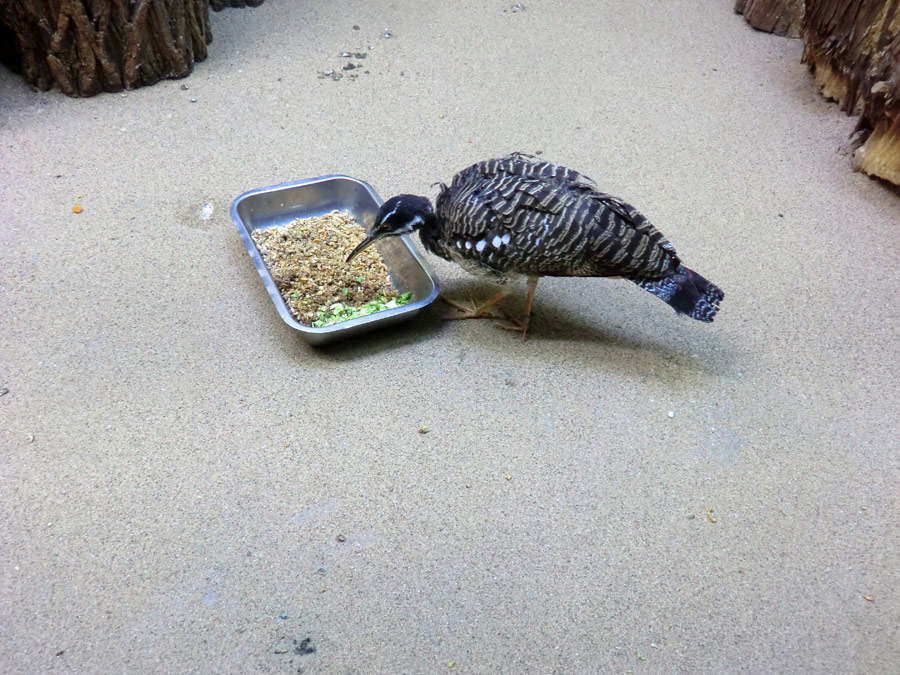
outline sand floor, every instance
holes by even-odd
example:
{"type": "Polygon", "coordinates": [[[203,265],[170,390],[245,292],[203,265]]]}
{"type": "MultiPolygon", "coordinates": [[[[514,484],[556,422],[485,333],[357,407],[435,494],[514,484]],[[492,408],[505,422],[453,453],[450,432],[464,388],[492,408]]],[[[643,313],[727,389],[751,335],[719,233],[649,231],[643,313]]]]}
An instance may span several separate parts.
{"type": "MultiPolygon", "coordinates": [[[[725,0],[642,2],[525,0],[525,12],[511,12],[512,2],[267,2],[261,8],[213,14],[211,56],[188,79],[84,100],[32,91],[8,71],[0,70],[0,388],[0,509],[0,671],[11,673],[900,673],[900,305],[900,197],[851,169],[845,145],[855,123],[819,96],[801,60],[802,43],[753,31],[725,0]],[[227,214],[233,197],[252,188],[337,172],[369,181],[383,198],[401,192],[435,195],[432,185],[475,161],[515,150],[531,152],[583,171],[643,210],[673,240],[685,262],[725,289],[723,309],[712,326],[684,319],[631,283],[594,279],[544,279],[538,287],[532,336],[526,343],[486,321],[442,322],[447,308],[436,303],[409,326],[326,349],[309,348],[277,315],[227,214]],[[322,69],[343,70],[342,50],[368,52],[357,79],[319,79],[322,69]]],[[[494,290],[433,256],[430,260],[450,296],[485,298],[494,290]]]]}

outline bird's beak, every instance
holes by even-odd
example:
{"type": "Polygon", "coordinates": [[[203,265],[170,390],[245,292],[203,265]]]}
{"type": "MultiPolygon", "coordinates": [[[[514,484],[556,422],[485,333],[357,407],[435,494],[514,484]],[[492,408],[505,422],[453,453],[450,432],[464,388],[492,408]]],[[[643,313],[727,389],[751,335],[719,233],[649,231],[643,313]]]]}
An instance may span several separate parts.
{"type": "Polygon", "coordinates": [[[367,234],[363,240],[349,255],[346,260],[348,263],[355,257],[374,242],[377,239],[371,234],[367,234]]]}

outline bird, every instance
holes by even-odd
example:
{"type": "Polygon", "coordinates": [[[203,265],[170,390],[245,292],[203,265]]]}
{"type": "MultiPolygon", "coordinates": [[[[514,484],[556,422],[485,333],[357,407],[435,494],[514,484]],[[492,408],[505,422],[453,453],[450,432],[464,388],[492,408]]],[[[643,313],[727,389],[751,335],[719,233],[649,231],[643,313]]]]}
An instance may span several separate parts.
{"type": "Polygon", "coordinates": [[[593,180],[577,171],[519,152],[478,162],[456,173],[449,187],[442,182],[434,206],[427,197],[408,194],[395,195],[381,205],[371,228],[346,261],[382,238],[418,232],[424,249],[502,287],[481,305],[471,307],[443,298],[463,314],[455,318],[498,318],[490,310],[515,290],[515,281],[528,279],[524,316],[515,317],[505,312],[505,327],[517,329],[527,339],[537,282],[543,276],[625,278],[667,303],[676,313],[703,322],[712,322],[725,295],[720,288],[683,264],[673,245],[642,213],[625,201],[601,191],[593,180]]]}

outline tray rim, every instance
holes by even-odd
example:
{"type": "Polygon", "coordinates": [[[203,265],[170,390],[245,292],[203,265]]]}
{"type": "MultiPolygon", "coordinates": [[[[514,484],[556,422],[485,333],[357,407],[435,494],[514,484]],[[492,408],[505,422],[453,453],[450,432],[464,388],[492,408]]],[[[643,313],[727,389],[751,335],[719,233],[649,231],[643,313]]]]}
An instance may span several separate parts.
{"type": "Polygon", "coordinates": [[[246,199],[253,196],[333,180],[346,180],[356,183],[365,189],[379,208],[383,201],[371,185],[360,179],[344,174],[329,174],[321,176],[296,180],[249,190],[241,194],[232,201],[230,208],[231,218],[282,320],[291,327],[309,337],[337,337],[339,333],[349,332],[355,335],[360,329],[375,328],[380,323],[394,319],[389,323],[395,323],[398,318],[409,313],[409,319],[434,301],[439,293],[438,280],[430,264],[422,256],[408,234],[398,237],[404,244],[408,252],[422,269],[430,281],[432,288],[426,297],[405,305],[323,327],[306,326],[295,319],[283,299],[250,234],[251,230],[238,213],[238,206],[246,199]]]}

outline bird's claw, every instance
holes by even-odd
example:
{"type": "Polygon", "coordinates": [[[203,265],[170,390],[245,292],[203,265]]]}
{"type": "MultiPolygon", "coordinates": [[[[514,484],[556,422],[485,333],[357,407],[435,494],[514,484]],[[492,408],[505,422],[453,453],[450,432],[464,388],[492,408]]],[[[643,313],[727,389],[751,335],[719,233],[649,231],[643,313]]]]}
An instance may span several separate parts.
{"type": "Polygon", "coordinates": [[[504,316],[504,320],[498,320],[494,323],[499,327],[516,332],[520,332],[524,341],[528,339],[528,331],[530,323],[530,316],[519,318],[512,315],[506,311],[501,309],[504,316]]]}
{"type": "Polygon", "coordinates": [[[496,315],[486,311],[480,311],[481,308],[472,302],[468,305],[452,300],[440,294],[441,300],[450,306],[462,312],[462,316],[448,316],[443,318],[444,321],[475,319],[497,319],[496,315]]]}

